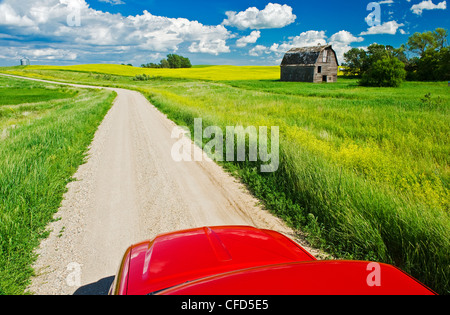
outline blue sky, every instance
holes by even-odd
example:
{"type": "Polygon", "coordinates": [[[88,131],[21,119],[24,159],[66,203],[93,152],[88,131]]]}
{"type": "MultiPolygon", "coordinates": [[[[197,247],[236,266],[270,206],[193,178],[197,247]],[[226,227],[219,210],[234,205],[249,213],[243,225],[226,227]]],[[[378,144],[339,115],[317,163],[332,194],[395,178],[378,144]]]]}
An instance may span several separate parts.
{"type": "Polygon", "coordinates": [[[193,64],[270,65],[277,65],[286,51],[293,47],[330,43],[336,49],[341,63],[343,54],[353,47],[366,47],[375,42],[397,47],[406,42],[411,34],[441,27],[449,29],[449,15],[446,0],[383,0],[375,2],[360,0],[333,1],[329,0],[315,1],[216,0],[212,1],[108,0],[0,0],[0,66],[17,65],[20,58],[27,57],[35,64],[131,63],[136,66],[150,62],[157,62],[170,53],[177,53],[190,58],[193,64]]]}

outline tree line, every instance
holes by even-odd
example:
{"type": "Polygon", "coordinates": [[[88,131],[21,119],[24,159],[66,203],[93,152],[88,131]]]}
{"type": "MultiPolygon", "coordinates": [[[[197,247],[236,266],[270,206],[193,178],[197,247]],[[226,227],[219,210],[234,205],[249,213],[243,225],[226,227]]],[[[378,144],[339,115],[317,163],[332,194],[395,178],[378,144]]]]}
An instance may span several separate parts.
{"type": "Polygon", "coordinates": [[[420,81],[443,81],[450,80],[450,50],[447,44],[448,30],[441,28],[435,30],[422,33],[416,33],[409,37],[408,42],[397,48],[388,45],[372,44],[367,49],[357,48],[353,48],[344,54],[345,64],[347,68],[347,74],[360,77],[360,84],[367,86],[399,86],[403,80],[420,81]]]}
{"type": "Polygon", "coordinates": [[[191,68],[192,66],[191,62],[190,62],[189,58],[174,54],[169,54],[166,58],[161,60],[159,64],[152,63],[144,64],[141,65],[142,68],[191,68]]]}

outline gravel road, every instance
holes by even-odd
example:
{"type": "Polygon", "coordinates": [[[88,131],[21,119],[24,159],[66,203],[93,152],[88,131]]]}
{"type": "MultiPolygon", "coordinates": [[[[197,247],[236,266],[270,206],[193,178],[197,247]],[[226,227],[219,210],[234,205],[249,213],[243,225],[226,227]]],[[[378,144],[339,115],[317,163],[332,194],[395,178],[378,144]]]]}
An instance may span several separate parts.
{"type": "MultiPolygon", "coordinates": [[[[175,162],[171,156],[172,147],[178,140],[171,137],[172,132],[177,126],[158,110],[139,92],[121,89],[113,89],[118,95],[113,106],[100,126],[90,147],[87,162],[79,168],[74,176],[76,180],[68,185],[68,191],[58,212],[55,216],[58,220],[49,225],[50,236],[42,242],[37,252],[39,256],[34,267],[36,274],[29,289],[30,293],[41,295],[106,294],[118,267],[123,254],[130,245],[156,236],[162,233],[195,227],[225,225],[247,225],[275,230],[291,237],[295,235],[283,222],[265,211],[241,183],[204,155],[203,162],[175,162]]],[[[300,240],[295,239],[314,255],[321,255],[300,240]]]]}

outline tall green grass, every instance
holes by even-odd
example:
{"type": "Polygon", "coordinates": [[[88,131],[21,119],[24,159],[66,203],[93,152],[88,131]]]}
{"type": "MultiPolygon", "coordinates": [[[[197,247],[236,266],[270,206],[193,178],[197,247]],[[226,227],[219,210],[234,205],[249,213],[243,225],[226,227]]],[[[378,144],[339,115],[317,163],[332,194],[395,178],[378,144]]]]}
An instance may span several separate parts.
{"type": "MultiPolygon", "coordinates": [[[[0,89],[7,89],[11,85],[16,85],[14,90],[19,96],[23,91],[25,96],[31,87],[37,93],[34,99],[42,101],[39,92],[50,100],[32,105],[27,104],[27,110],[34,114],[15,118],[15,126],[7,130],[6,137],[0,139],[0,291],[4,294],[22,294],[29,283],[30,276],[34,273],[31,266],[36,257],[33,251],[39,244],[40,240],[46,236],[45,229],[60,206],[67,185],[78,168],[84,161],[87,149],[99,124],[110,107],[115,96],[113,92],[92,90],[78,90],[70,88],[60,88],[46,84],[32,83],[23,80],[7,79],[0,80],[0,89]]],[[[1,122],[12,117],[0,117],[0,127],[1,122]]],[[[16,115],[21,115],[18,109],[16,115]]]]}
{"type": "Polygon", "coordinates": [[[45,102],[57,99],[61,99],[73,97],[77,92],[68,88],[54,87],[49,87],[45,88],[38,84],[10,80],[9,78],[4,77],[0,77],[0,106],[32,103],[45,102]]]}
{"type": "MultiPolygon", "coordinates": [[[[376,97],[366,97],[371,91],[366,88],[349,93],[344,89],[354,89],[343,85],[330,86],[330,91],[342,89],[343,97],[335,97],[321,85],[304,85],[305,91],[282,93],[282,85],[276,92],[270,91],[273,82],[268,81],[266,89],[253,87],[254,82],[224,84],[201,82],[161,82],[141,88],[152,102],[178,124],[193,128],[193,118],[203,117],[204,128],[211,125],[219,126],[225,131],[225,126],[279,126],[282,137],[280,170],[272,174],[261,174],[254,163],[223,163],[225,167],[243,179],[257,197],[264,201],[268,208],[294,227],[308,232],[310,242],[340,257],[379,261],[394,264],[441,293],[449,293],[450,265],[449,179],[448,166],[450,149],[447,142],[450,129],[447,123],[449,119],[448,104],[442,82],[435,87],[435,93],[446,100],[438,106],[430,108],[421,100],[421,94],[430,89],[426,85],[412,84],[397,92],[402,96],[397,98],[395,90],[375,90],[376,97]],[[317,88],[313,97],[311,91],[317,88]]],[[[346,85],[354,86],[352,80],[346,85]]]]}

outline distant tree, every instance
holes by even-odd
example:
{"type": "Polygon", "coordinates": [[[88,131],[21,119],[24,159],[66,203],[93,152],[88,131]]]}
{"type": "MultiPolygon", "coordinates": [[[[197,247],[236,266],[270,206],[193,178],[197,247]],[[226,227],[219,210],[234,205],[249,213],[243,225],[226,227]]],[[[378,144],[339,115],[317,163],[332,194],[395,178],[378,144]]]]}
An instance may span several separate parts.
{"type": "Polygon", "coordinates": [[[190,58],[181,57],[181,67],[184,68],[192,68],[192,65],[189,59],[190,58]]]}
{"type": "Polygon", "coordinates": [[[441,56],[440,57],[440,62],[438,67],[439,75],[440,75],[439,79],[442,80],[446,81],[450,81],[450,49],[448,46],[443,48],[440,52],[441,56]]]}
{"type": "Polygon", "coordinates": [[[362,49],[354,48],[345,53],[344,56],[348,69],[348,73],[354,75],[358,75],[361,77],[360,84],[366,86],[393,87],[399,86],[406,76],[405,64],[399,60],[400,58],[405,59],[404,48],[395,49],[394,47],[377,44],[372,44],[366,50],[362,49]]]}
{"type": "Polygon", "coordinates": [[[345,64],[348,68],[348,72],[352,75],[362,75],[369,70],[373,63],[386,57],[390,56],[394,56],[401,53],[391,46],[386,46],[374,43],[367,48],[367,50],[362,49],[358,48],[354,48],[350,50],[344,54],[345,64]]]}
{"type": "Polygon", "coordinates": [[[392,47],[375,43],[370,45],[367,49],[367,53],[369,66],[373,63],[390,55],[392,55],[392,47]]]}
{"type": "Polygon", "coordinates": [[[160,68],[170,68],[170,65],[167,59],[162,59],[160,62],[160,68]]]}
{"type": "Polygon", "coordinates": [[[388,46],[386,47],[390,47],[392,52],[392,55],[397,58],[401,61],[406,65],[407,65],[409,61],[407,55],[407,49],[405,45],[403,44],[399,47],[401,48],[393,48],[392,46],[388,46]]]}
{"type": "Polygon", "coordinates": [[[407,45],[408,50],[412,52],[417,54],[422,57],[427,50],[440,50],[447,46],[447,42],[448,32],[446,29],[441,28],[437,28],[434,32],[429,31],[422,33],[415,33],[411,36],[410,36],[408,40],[407,45]]]}
{"type": "Polygon", "coordinates": [[[419,56],[423,56],[423,55],[428,48],[434,48],[436,45],[435,37],[434,37],[432,32],[428,31],[429,32],[419,33],[417,32],[410,36],[408,40],[407,45],[409,51],[418,54],[419,56]]]}
{"type": "Polygon", "coordinates": [[[434,35],[436,43],[436,48],[440,50],[446,47],[448,42],[447,43],[448,31],[445,29],[441,28],[437,28],[434,32],[434,35]]]}
{"type": "Polygon", "coordinates": [[[373,63],[367,71],[363,74],[361,79],[360,84],[364,86],[389,87],[396,87],[400,86],[403,81],[406,77],[406,72],[404,64],[397,58],[391,55],[392,56],[385,56],[378,60],[373,63]]]}
{"type": "Polygon", "coordinates": [[[421,58],[416,60],[416,65],[415,69],[416,73],[416,79],[423,81],[437,81],[450,80],[450,51],[448,47],[445,47],[439,50],[429,49],[425,52],[421,58]]]}
{"type": "Polygon", "coordinates": [[[447,43],[448,31],[442,28],[438,28],[433,31],[429,31],[422,33],[415,33],[409,37],[408,41],[405,47],[407,52],[413,55],[405,63],[408,74],[407,75],[408,80],[434,81],[443,80],[450,80],[450,67],[449,63],[450,59],[450,52],[447,43]]]}
{"type": "MultiPolygon", "coordinates": [[[[376,44],[372,44],[366,49],[353,48],[344,54],[345,64],[347,67],[347,74],[352,75],[357,75],[363,78],[360,83],[367,85],[376,82],[372,79],[375,74],[379,77],[380,71],[388,69],[388,64],[394,65],[394,64],[401,65],[391,59],[394,58],[402,62],[403,66],[406,71],[406,79],[411,80],[434,81],[439,81],[450,80],[450,51],[448,45],[448,31],[442,28],[438,28],[433,31],[429,31],[421,33],[415,33],[409,37],[407,43],[402,45],[398,48],[376,44]],[[373,68],[377,62],[376,69],[373,68]],[[378,63],[381,59],[384,62],[378,63]]],[[[404,75],[399,75],[400,79],[404,75]]]]}
{"type": "Polygon", "coordinates": [[[167,54],[167,59],[162,59],[159,64],[150,63],[141,65],[141,67],[146,68],[190,68],[192,67],[191,63],[189,59],[175,54],[169,54],[168,56],[167,54]]]}
{"type": "Polygon", "coordinates": [[[190,68],[192,67],[191,63],[189,59],[175,54],[171,54],[167,55],[167,61],[169,62],[170,68],[190,68]]]}
{"type": "Polygon", "coordinates": [[[345,64],[343,65],[347,66],[347,74],[350,75],[360,75],[363,70],[364,72],[364,64],[367,58],[365,49],[353,48],[344,54],[345,64]]]}
{"type": "Polygon", "coordinates": [[[181,68],[181,59],[179,55],[174,54],[170,54],[168,55],[167,56],[167,60],[170,66],[170,68],[181,68]]]}
{"type": "Polygon", "coordinates": [[[146,64],[142,64],[141,67],[144,68],[160,68],[162,67],[158,64],[153,63],[150,63],[146,64]]]}

